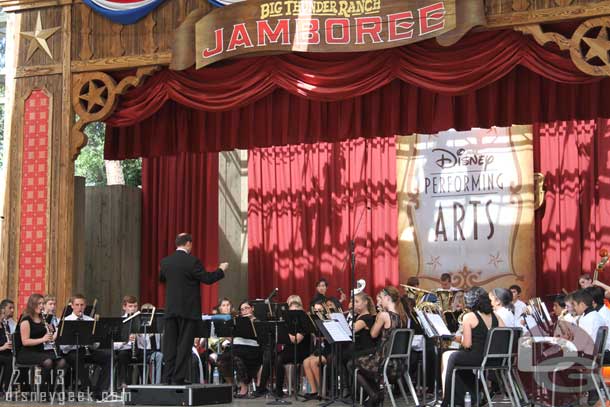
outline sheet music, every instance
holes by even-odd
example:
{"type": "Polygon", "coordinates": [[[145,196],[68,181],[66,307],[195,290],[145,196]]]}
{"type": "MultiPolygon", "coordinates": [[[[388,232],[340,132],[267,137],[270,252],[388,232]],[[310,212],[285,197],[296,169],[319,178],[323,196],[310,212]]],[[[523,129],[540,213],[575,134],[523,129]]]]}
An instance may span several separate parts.
{"type": "Polygon", "coordinates": [[[452,336],[454,335],[450,332],[445,323],[440,315],[433,313],[427,313],[427,317],[430,322],[434,327],[435,331],[437,332],[439,336],[452,336]]]}
{"type": "Polygon", "coordinates": [[[552,319],[545,303],[543,302],[541,302],[542,308],[545,315],[547,321],[552,322],[552,319]]]}
{"type": "Polygon", "coordinates": [[[331,313],[331,319],[339,323],[339,324],[344,331],[348,336],[350,339],[352,335],[351,329],[343,313],[331,313]]]}
{"type": "Polygon", "coordinates": [[[333,341],[338,342],[348,342],[352,340],[344,331],[340,324],[337,321],[331,320],[329,321],[323,321],[324,326],[328,332],[333,341]]]}
{"type": "Polygon", "coordinates": [[[434,329],[430,324],[424,315],[422,311],[416,310],[417,318],[421,325],[423,330],[427,337],[434,337],[438,336],[434,329]]]}

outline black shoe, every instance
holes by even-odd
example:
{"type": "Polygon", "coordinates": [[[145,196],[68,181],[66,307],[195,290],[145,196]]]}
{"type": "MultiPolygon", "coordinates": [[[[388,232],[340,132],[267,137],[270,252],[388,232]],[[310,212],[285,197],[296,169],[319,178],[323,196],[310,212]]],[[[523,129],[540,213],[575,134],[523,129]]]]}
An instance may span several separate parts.
{"type": "Polygon", "coordinates": [[[259,397],[263,397],[267,395],[268,394],[268,390],[265,388],[259,388],[253,393],[253,397],[257,398],[259,397]]]}
{"type": "Polygon", "coordinates": [[[317,392],[315,393],[307,393],[303,395],[303,397],[305,400],[306,401],[317,400],[318,398],[318,394],[317,392]]]}
{"type": "Polygon", "coordinates": [[[279,399],[286,397],[286,394],[282,391],[284,390],[279,390],[281,391],[276,391],[274,392],[274,396],[279,399]]]}

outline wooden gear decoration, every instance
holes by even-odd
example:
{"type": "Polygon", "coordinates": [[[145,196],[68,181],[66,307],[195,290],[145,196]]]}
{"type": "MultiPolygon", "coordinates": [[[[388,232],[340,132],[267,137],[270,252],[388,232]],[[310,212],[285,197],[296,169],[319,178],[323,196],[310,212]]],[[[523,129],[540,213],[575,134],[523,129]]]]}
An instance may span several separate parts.
{"type": "Polygon", "coordinates": [[[518,26],[513,29],[532,36],[540,45],[544,45],[550,42],[556,43],[560,50],[569,51],[572,60],[576,67],[586,74],[594,76],[610,76],[610,37],[608,31],[610,28],[610,17],[600,17],[587,20],[578,26],[570,39],[561,34],[552,32],[544,32],[539,24],[518,26]]]}
{"type": "Polygon", "coordinates": [[[72,128],[72,138],[71,153],[73,161],[77,157],[81,150],[87,143],[87,138],[83,131],[86,125],[93,122],[105,120],[112,114],[118,103],[119,96],[125,93],[129,87],[138,87],[147,76],[152,75],[161,68],[157,66],[139,67],[134,75],[123,78],[118,84],[111,76],[103,72],[93,72],[73,75],[73,86],[72,103],[77,119],[72,128]]]}

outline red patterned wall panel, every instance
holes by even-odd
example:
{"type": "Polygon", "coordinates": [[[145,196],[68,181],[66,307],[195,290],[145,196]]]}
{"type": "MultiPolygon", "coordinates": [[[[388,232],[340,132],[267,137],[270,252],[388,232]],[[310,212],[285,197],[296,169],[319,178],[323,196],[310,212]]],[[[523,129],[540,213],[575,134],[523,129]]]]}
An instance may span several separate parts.
{"type": "Polygon", "coordinates": [[[50,98],[43,90],[35,90],[25,101],[24,111],[22,176],[21,191],[21,217],[19,267],[18,302],[19,310],[23,310],[29,296],[33,293],[45,293],[47,234],[48,176],[48,146],[50,119],[51,113],[50,98]]]}

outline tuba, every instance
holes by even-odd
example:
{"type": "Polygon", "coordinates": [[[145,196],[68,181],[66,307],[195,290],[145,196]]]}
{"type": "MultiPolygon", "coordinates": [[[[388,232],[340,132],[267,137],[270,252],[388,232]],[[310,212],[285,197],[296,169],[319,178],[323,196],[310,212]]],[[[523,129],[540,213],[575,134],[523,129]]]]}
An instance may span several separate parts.
{"type": "Polygon", "coordinates": [[[417,309],[420,305],[425,303],[425,296],[434,294],[430,291],[419,288],[403,284],[401,284],[407,296],[415,301],[415,306],[417,309]]]}

